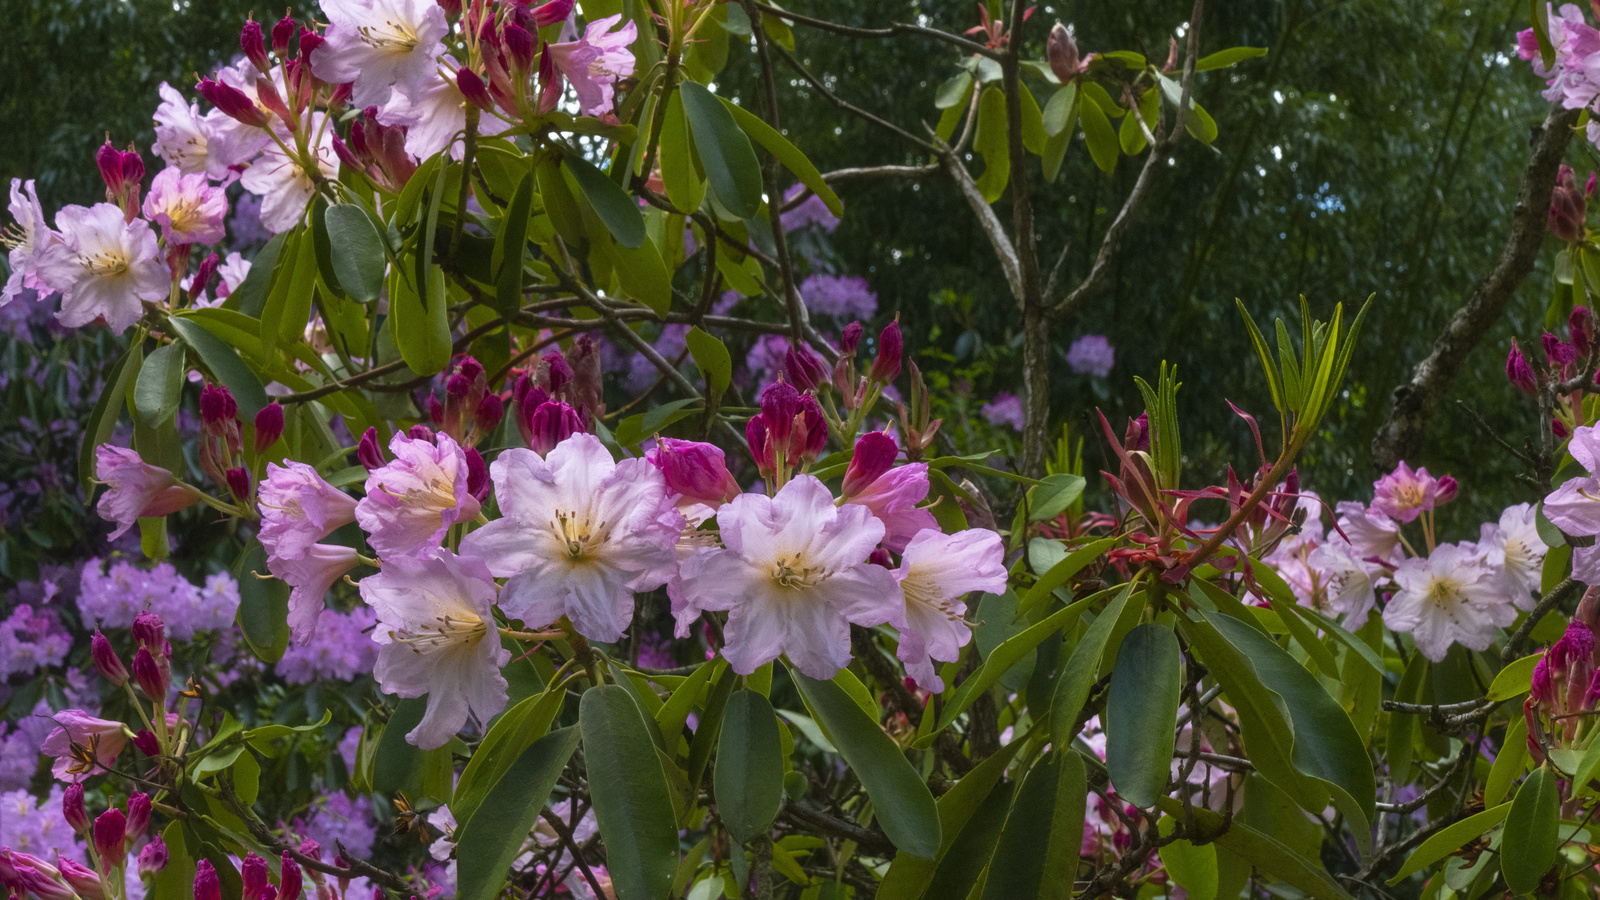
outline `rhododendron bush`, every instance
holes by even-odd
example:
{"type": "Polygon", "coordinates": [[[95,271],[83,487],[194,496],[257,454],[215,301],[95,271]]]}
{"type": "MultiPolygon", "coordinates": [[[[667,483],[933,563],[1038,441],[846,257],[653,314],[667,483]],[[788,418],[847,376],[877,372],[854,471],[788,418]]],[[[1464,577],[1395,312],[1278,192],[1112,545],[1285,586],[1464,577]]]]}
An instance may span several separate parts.
{"type": "MultiPolygon", "coordinates": [[[[974,20],[848,28],[756,0],[327,0],[274,22],[246,21],[239,57],[191,85],[164,85],[150,148],[107,142],[95,160],[105,202],[44,209],[31,181],[13,181],[4,303],[115,342],[119,357],[94,373],[73,369],[83,404],[78,471],[108,541],[90,559],[38,571],[0,616],[0,885],[11,898],[1587,896],[1595,891],[1600,745],[1600,435],[1592,399],[1600,345],[1591,308],[1596,248],[1585,213],[1595,178],[1553,172],[1547,228],[1563,243],[1547,331],[1511,346],[1505,389],[1528,394],[1525,499],[1462,532],[1438,514],[1473,482],[1401,461],[1359,498],[1318,495],[1316,463],[1368,306],[1302,304],[1300,321],[1263,327],[1239,304],[1273,409],[1233,409],[1257,456],[1219,473],[1186,471],[1178,373],[1165,366],[1134,383],[1146,411],[1130,421],[1097,416],[1091,435],[1049,422],[1051,357],[1058,352],[1077,378],[1105,379],[1117,350],[1103,336],[1055,344],[1051,326],[1071,317],[1098,285],[1155,178],[1181,146],[1201,150],[1218,136],[1203,103],[1208,75],[1267,52],[1203,38],[1204,4],[1174,11],[1163,60],[1130,50],[1081,51],[1072,29],[1019,4],[979,3],[974,20]],[[1022,389],[974,405],[992,429],[962,431],[964,441],[1016,430],[1020,453],[960,444],[934,413],[951,383],[898,320],[880,317],[868,283],[824,262],[851,185],[867,178],[949,177],[995,251],[1024,325],[1022,389]],[[896,124],[857,109],[807,70],[795,49],[809,40],[931,38],[947,48],[929,126],[896,124]],[[1041,265],[1033,232],[1032,181],[1056,181],[1067,153],[1138,167],[1089,273],[1075,288],[1041,265]],[[775,86],[789,77],[848,115],[866,115],[911,147],[905,159],[823,174],[784,127],[775,86]],[[731,52],[756,60],[756,91],[732,92],[717,81],[731,52]],[[1086,472],[1086,441],[1105,448],[1103,473],[1086,472]]],[[[1536,10],[1516,51],[1548,80],[1549,100],[1584,112],[1600,98],[1600,34],[1576,7],[1536,10]]]]}

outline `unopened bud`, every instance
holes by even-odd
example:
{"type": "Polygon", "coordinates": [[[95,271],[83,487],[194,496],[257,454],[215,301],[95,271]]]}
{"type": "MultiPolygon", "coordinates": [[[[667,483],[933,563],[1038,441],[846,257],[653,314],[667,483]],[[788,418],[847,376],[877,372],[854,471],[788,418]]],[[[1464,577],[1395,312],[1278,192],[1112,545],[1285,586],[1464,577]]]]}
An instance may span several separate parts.
{"type": "Polygon", "coordinates": [[[281,438],[284,428],[284,410],[280,403],[273,401],[261,409],[254,420],[254,449],[257,454],[261,454],[274,445],[281,438]]]}
{"type": "Polygon", "coordinates": [[[150,878],[164,870],[169,860],[169,851],[162,837],[158,835],[152,838],[140,851],[137,858],[137,869],[141,878],[150,878]]]}
{"type": "Polygon", "coordinates": [[[815,396],[810,394],[802,394],[799,399],[801,411],[796,418],[795,430],[789,452],[789,464],[794,465],[815,462],[821,455],[826,446],[829,431],[825,416],[815,396]]]}
{"type": "Polygon", "coordinates": [[[278,895],[277,900],[299,900],[302,888],[302,873],[299,865],[290,855],[288,851],[282,853],[278,895]]]}
{"type": "Polygon", "coordinates": [[[152,758],[159,757],[162,751],[158,737],[148,729],[142,729],[134,734],[131,742],[144,756],[152,758]]]}
{"type": "Polygon", "coordinates": [[[97,630],[91,640],[91,657],[99,673],[114,685],[119,687],[127,682],[129,675],[128,671],[116,653],[109,640],[104,634],[97,630]]]}
{"type": "Polygon", "coordinates": [[[857,350],[864,331],[863,324],[855,320],[844,327],[840,341],[840,347],[841,355],[846,357],[853,356],[857,350]]]}
{"type": "Polygon", "coordinates": [[[152,804],[148,794],[141,792],[130,795],[126,822],[126,833],[130,836],[135,838],[143,834],[150,822],[152,810],[152,804]]]}
{"type": "Polygon", "coordinates": [[[226,115],[248,126],[263,128],[269,124],[270,119],[264,111],[260,109],[250,97],[234,87],[205,77],[198,83],[198,90],[206,100],[226,115]]]}
{"type": "Polygon", "coordinates": [[[265,859],[249,852],[240,867],[242,883],[242,900],[264,900],[273,895],[270,880],[270,871],[265,859]]]}
{"type": "Polygon", "coordinates": [[[1559,239],[1571,243],[1582,241],[1585,225],[1587,196],[1578,189],[1574,171],[1564,163],[1559,169],[1548,212],[1548,227],[1550,232],[1559,239]]]}
{"type": "Polygon", "coordinates": [[[251,480],[249,471],[243,467],[234,467],[225,472],[226,480],[230,491],[235,498],[241,501],[245,501],[249,499],[251,491],[251,480]]]}
{"type": "Polygon", "coordinates": [[[146,610],[136,615],[131,627],[132,635],[136,641],[153,652],[160,652],[165,643],[164,624],[160,616],[152,611],[146,610]]]}
{"type": "Polygon", "coordinates": [[[203,427],[212,428],[236,421],[238,413],[238,406],[230,391],[223,385],[208,383],[202,391],[200,397],[199,406],[203,427]]]}
{"type": "Polygon", "coordinates": [[[469,68],[463,67],[457,71],[457,87],[466,100],[482,110],[493,110],[495,105],[486,85],[482,78],[469,68]]]}
{"type": "Polygon", "coordinates": [[[1570,340],[1580,359],[1586,359],[1594,347],[1595,321],[1594,313],[1586,306],[1575,306],[1569,317],[1569,332],[1570,340]]]}
{"type": "Polygon", "coordinates": [[[847,499],[856,495],[874,483],[892,467],[900,449],[894,438],[883,432],[873,431],[862,435],[857,441],[843,480],[842,495],[847,499]]]}
{"type": "Polygon", "coordinates": [[[536,409],[530,419],[530,433],[529,448],[543,457],[559,443],[574,434],[584,431],[584,424],[573,407],[561,401],[547,401],[536,409]]]}
{"type": "Polygon", "coordinates": [[[1057,22],[1052,28],[1046,41],[1046,55],[1052,71],[1063,84],[1070,82],[1080,74],[1080,53],[1076,43],[1072,28],[1057,22]]]}
{"type": "Polygon", "coordinates": [[[485,434],[494,430],[504,418],[505,411],[504,402],[498,394],[486,394],[480,402],[474,417],[474,424],[479,434],[485,434]]]}
{"type": "Polygon", "coordinates": [[[574,371],[562,353],[558,350],[552,350],[543,357],[542,364],[548,374],[548,379],[549,390],[552,395],[558,395],[573,381],[574,371]]]}
{"type": "Polygon", "coordinates": [[[487,500],[490,490],[491,484],[489,471],[481,455],[475,447],[465,447],[464,452],[467,463],[467,489],[470,494],[481,503],[487,500]]]}
{"type": "Polygon", "coordinates": [[[67,787],[63,794],[62,801],[63,818],[76,833],[81,836],[88,834],[90,827],[90,822],[87,812],[84,799],[84,790],[81,783],[75,782],[67,787]]]}
{"type": "Polygon", "coordinates": [[[784,367],[785,376],[799,391],[806,392],[813,391],[827,379],[828,373],[820,357],[802,343],[790,346],[785,356],[784,367]]]}
{"type": "Polygon", "coordinates": [[[221,891],[219,878],[211,862],[202,858],[198,863],[197,870],[193,884],[193,890],[194,900],[221,900],[221,891]]]}
{"type": "Polygon", "coordinates": [[[188,293],[191,303],[197,300],[207,289],[220,263],[220,259],[216,253],[210,253],[202,261],[196,269],[188,293]]]}
{"type": "Polygon", "coordinates": [[[763,414],[758,414],[748,420],[746,428],[746,439],[759,472],[763,478],[771,479],[776,471],[777,458],[772,441],[767,417],[763,414]]]}
{"type": "Polygon", "coordinates": [[[1530,396],[1535,395],[1537,388],[1536,375],[1514,339],[1506,361],[1506,375],[1509,381],[1520,390],[1530,396]]]}
{"type": "Polygon", "coordinates": [[[288,58],[292,57],[295,45],[294,40],[296,29],[296,24],[293,18],[287,14],[273,26],[271,33],[272,46],[275,53],[281,57],[288,58]]]}
{"type": "Polygon", "coordinates": [[[901,371],[903,350],[903,337],[897,320],[887,325],[880,334],[878,354],[869,371],[869,376],[872,380],[882,383],[889,383],[897,379],[901,371]]]}
{"type": "Polygon", "coordinates": [[[263,30],[261,24],[250,18],[241,29],[240,44],[241,48],[247,57],[257,70],[264,74],[271,71],[271,64],[267,56],[263,30]]]}
{"type": "Polygon", "coordinates": [[[357,456],[359,463],[370,471],[380,468],[387,463],[375,429],[370,426],[358,442],[357,449],[357,456]]]}
{"type": "MultiPolygon", "coordinates": [[[[867,560],[869,564],[877,565],[887,569],[892,569],[894,568],[890,554],[886,549],[881,546],[873,549],[867,560]]],[[[915,690],[913,681],[911,689],[915,690]]]]}
{"type": "Polygon", "coordinates": [[[165,704],[170,683],[170,674],[160,665],[147,647],[141,646],[133,658],[132,672],[134,680],[151,700],[159,705],[165,704]]]}
{"type": "Polygon", "coordinates": [[[121,868],[126,861],[126,820],[124,814],[117,808],[111,807],[94,820],[92,831],[93,844],[103,863],[108,868],[121,868]]]}
{"type": "Polygon", "coordinates": [[[550,1],[533,8],[531,12],[534,23],[541,28],[551,25],[565,22],[571,14],[575,5],[575,0],[548,0],[550,1]]]}

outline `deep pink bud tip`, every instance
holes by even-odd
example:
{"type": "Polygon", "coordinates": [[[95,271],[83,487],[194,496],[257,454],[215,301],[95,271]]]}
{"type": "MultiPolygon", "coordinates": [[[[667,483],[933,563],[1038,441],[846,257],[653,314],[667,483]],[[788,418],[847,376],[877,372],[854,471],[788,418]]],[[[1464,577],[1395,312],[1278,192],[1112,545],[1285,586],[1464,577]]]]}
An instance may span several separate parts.
{"type": "Polygon", "coordinates": [[[261,409],[254,421],[254,447],[257,454],[261,454],[278,442],[282,435],[285,423],[284,409],[276,400],[261,409]]]}

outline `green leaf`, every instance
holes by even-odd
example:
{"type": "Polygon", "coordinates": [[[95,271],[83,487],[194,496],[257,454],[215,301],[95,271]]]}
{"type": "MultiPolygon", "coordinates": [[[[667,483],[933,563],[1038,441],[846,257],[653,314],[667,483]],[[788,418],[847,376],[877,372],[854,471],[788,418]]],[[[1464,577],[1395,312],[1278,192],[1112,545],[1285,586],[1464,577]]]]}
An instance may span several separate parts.
{"type": "Polygon", "coordinates": [[[1556,860],[1560,814],[1560,778],[1547,763],[1535,770],[1523,783],[1512,802],[1501,840],[1501,870],[1508,888],[1516,894],[1530,894],[1535,890],[1556,860]]]}
{"type": "Polygon", "coordinates": [[[1319,863],[1303,856],[1275,838],[1237,820],[1225,827],[1221,815],[1206,809],[1197,807],[1186,810],[1177,800],[1163,797],[1157,803],[1169,815],[1192,817],[1200,834],[1214,835],[1213,841],[1218,848],[1233,853],[1251,864],[1262,874],[1283,882],[1318,900],[1353,900],[1329,875],[1319,863]]]}
{"type": "Polygon", "coordinates": [[[694,157],[687,121],[684,114],[681,95],[675,91],[669,96],[662,126],[658,151],[662,176],[668,197],[677,208],[687,213],[692,213],[700,208],[706,192],[705,180],[694,157]]]}
{"type": "Polygon", "coordinates": [[[985,797],[955,837],[950,847],[938,860],[923,900],[967,900],[981,884],[985,869],[990,863],[1018,786],[1014,781],[997,786],[985,797]]]}
{"type": "Polygon", "coordinates": [[[1041,110],[1030,89],[1021,85],[1019,96],[1019,107],[1021,122],[1022,140],[1026,150],[1036,155],[1043,155],[1049,138],[1043,123],[1041,110]]]}
{"type": "Polygon", "coordinates": [[[1394,885],[1415,873],[1448,857],[1467,844],[1501,823],[1511,811],[1513,804],[1508,802],[1490,808],[1447,826],[1429,837],[1410,854],[1401,868],[1387,883],[1394,885]]]}
{"type": "Polygon", "coordinates": [[[378,299],[382,289],[387,260],[383,238],[365,208],[352,204],[337,204],[329,207],[323,217],[332,254],[332,268],[339,287],[352,299],[365,303],[378,299]]]}
{"type": "Polygon", "coordinates": [[[671,273],[655,243],[647,239],[636,248],[630,248],[614,243],[609,249],[616,262],[616,275],[624,293],[649,307],[658,317],[665,317],[672,303],[671,273]]]}
{"type": "Polygon", "coordinates": [[[155,349],[145,358],[134,387],[134,409],[145,428],[155,428],[165,423],[174,416],[181,401],[186,365],[184,345],[178,340],[155,349]]]}
{"type": "MultiPolygon", "coordinates": [[[[1160,851],[1160,858],[1172,880],[1188,892],[1190,900],[1217,900],[1219,883],[1218,849],[1212,844],[1195,844],[1188,840],[1179,839],[1163,845],[1160,851]]],[[[1177,822],[1169,816],[1164,816],[1157,825],[1162,838],[1169,837],[1177,822]]]]}
{"type": "Polygon", "coordinates": [[[605,774],[589,782],[599,832],[607,847],[607,863],[619,900],[664,900],[669,893],[679,861],[679,844],[671,791],[654,744],[653,728],[626,689],[613,683],[589,689],[581,696],[579,720],[588,772],[605,774]]]}
{"type": "Polygon", "coordinates": [[[123,408],[129,382],[136,378],[143,361],[142,341],[131,341],[128,351],[121,355],[106,376],[106,385],[96,402],[85,425],[83,438],[79,449],[78,470],[79,481],[87,503],[94,498],[92,480],[96,474],[96,448],[110,441],[123,408]]]}
{"type": "Polygon", "coordinates": [[[1064,512],[1082,495],[1086,482],[1082,476],[1065,473],[1047,475],[1041,484],[1030,489],[1027,494],[1029,509],[1028,520],[1032,522],[1052,520],[1064,512]]]}
{"type": "MultiPolygon", "coordinates": [[[[1525,716],[1513,716],[1507,726],[1504,740],[1487,777],[1484,788],[1484,803],[1488,806],[1498,805],[1508,796],[1512,784],[1526,771],[1530,756],[1527,746],[1527,724],[1525,716]]],[[[1592,742],[1577,768],[1577,773],[1581,776],[1589,765],[1600,762],[1600,742],[1592,742]]],[[[1586,778],[1580,780],[1575,778],[1574,783],[1580,785],[1586,782],[1586,778]]]]}
{"type": "Polygon", "coordinates": [[[242,633],[252,653],[263,662],[274,664],[282,657],[287,648],[290,636],[287,620],[290,586],[282,580],[257,578],[257,574],[268,575],[267,556],[261,541],[253,541],[239,557],[233,573],[238,585],[240,602],[236,617],[242,633]]]}
{"type": "Polygon", "coordinates": [[[216,337],[207,329],[184,317],[172,316],[167,320],[171,328],[193,349],[214,378],[229,388],[239,406],[241,415],[249,422],[270,402],[260,381],[240,357],[236,349],[216,337]]]}
{"type": "Polygon", "coordinates": [[[430,375],[443,370],[449,363],[453,351],[445,302],[445,279],[442,269],[436,266],[427,266],[428,281],[432,284],[424,293],[436,299],[431,303],[418,291],[413,272],[397,271],[391,273],[389,314],[391,333],[403,361],[416,375],[430,375]]]}
{"type": "Polygon", "coordinates": [[[794,680],[806,702],[872,799],[875,813],[889,839],[904,853],[929,859],[935,858],[941,843],[940,823],[933,797],[919,775],[892,739],[834,682],[816,680],[793,670],[794,680]]]}
{"type": "Polygon", "coordinates": [[[1113,172],[1116,166],[1120,149],[1118,138],[1105,112],[1097,102],[1079,102],[1078,107],[1080,120],[1091,156],[1096,166],[1107,174],[1113,172]]]}
{"type": "Polygon", "coordinates": [[[1268,52],[1267,48],[1241,46],[1218,51],[1200,58],[1196,64],[1196,71],[1205,71],[1232,66],[1247,59],[1265,56],[1268,52]]]}
{"type": "Polygon", "coordinates": [[[962,70],[943,83],[938,90],[934,102],[935,108],[941,109],[948,109],[959,105],[967,98],[967,93],[972,87],[973,79],[969,72],[962,70]]]}
{"type": "Polygon", "coordinates": [[[693,326],[686,336],[687,346],[707,385],[707,404],[717,403],[712,398],[719,398],[731,384],[732,366],[731,356],[725,344],[698,326],[693,326]]]}
{"type": "Polygon", "coordinates": [[[720,100],[697,82],[685,81],[679,88],[692,139],[700,161],[716,199],[731,213],[741,219],[756,216],[762,201],[762,181],[758,163],[749,139],[720,100]]]}
{"type": "Polygon", "coordinates": [[[775,157],[808,188],[815,193],[835,216],[842,216],[844,211],[841,201],[824,180],[819,170],[804,154],[781,134],[758,116],[723,99],[723,104],[745,133],[775,157]]]}
{"type": "Polygon", "coordinates": [[[783,802],[783,761],[776,715],[767,698],[752,690],[739,690],[729,698],[723,717],[713,782],[719,815],[735,840],[743,844],[769,829],[783,802]]]}
{"type": "Polygon", "coordinates": [[[1055,590],[1064,586],[1082,569],[1102,556],[1115,542],[1116,538],[1105,538],[1085,545],[1073,551],[1043,574],[1028,591],[1024,593],[1018,607],[1019,614],[1027,614],[1038,604],[1044,602],[1055,590]]]}
{"type": "Polygon", "coordinates": [[[1129,583],[1123,587],[1089,627],[1073,649],[1057,681],[1051,704],[1051,723],[1053,744],[1058,747],[1067,747],[1075,734],[1076,720],[1098,675],[1101,660],[1111,633],[1130,605],[1132,597],[1137,596],[1142,606],[1144,593],[1134,593],[1135,583],[1129,583]]]}
{"type": "Polygon", "coordinates": [[[631,249],[640,247],[647,238],[644,220],[637,202],[605,174],[577,153],[563,153],[563,159],[574,179],[595,210],[596,214],[620,245],[631,249]]]}
{"type": "Polygon", "coordinates": [[[1176,733],[1176,720],[1182,686],[1182,655],[1175,635],[1169,626],[1150,623],[1137,626],[1121,641],[1106,703],[1106,764],[1117,794],[1140,808],[1153,807],[1156,797],[1164,794],[1171,770],[1176,733]]]}
{"type": "Polygon", "coordinates": [[[1054,92],[1042,111],[1042,123],[1047,135],[1053,138],[1061,134],[1069,126],[1077,99],[1077,88],[1075,83],[1063,86],[1054,92]]]}
{"type": "Polygon", "coordinates": [[[519,182],[512,199],[507,208],[491,254],[491,267],[496,281],[495,308],[503,317],[513,316],[521,308],[524,277],[524,253],[536,179],[530,170],[519,182]]]}
{"type": "Polygon", "coordinates": [[[545,212],[558,235],[563,238],[573,252],[581,256],[588,245],[588,238],[584,226],[582,213],[562,171],[555,159],[542,159],[536,163],[534,170],[539,194],[545,212]]]}
{"type": "Polygon", "coordinates": [[[571,726],[551,733],[539,739],[516,757],[492,794],[460,830],[457,845],[460,879],[457,896],[462,900],[490,900],[499,896],[508,871],[524,845],[562,771],[579,743],[579,726],[571,726]]]}
{"type": "Polygon", "coordinates": [[[1009,178],[1010,158],[1007,131],[1008,119],[1004,93],[997,87],[989,87],[983,93],[979,103],[978,118],[972,146],[984,159],[986,168],[975,184],[987,202],[993,203],[1003,194],[1009,178]]]}
{"type": "Polygon", "coordinates": [[[381,793],[392,793],[405,788],[419,772],[424,751],[407,741],[405,736],[420,723],[426,710],[427,697],[399,699],[386,725],[375,752],[372,785],[374,790],[381,793]]]}
{"type": "Polygon", "coordinates": [[[1496,676],[1490,686],[1487,695],[1490,700],[1502,701],[1512,699],[1530,691],[1532,673],[1543,653],[1542,652],[1523,657],[1505,666],[1496,676]]]}
{"type": "Polygon", "coordinates": [[[290,233],[285,231],[274,236],[255,254],[250,271],[225,301],[226,308],[235,309],[247,315],[259,318],[263,309],[282,247],[290,233]]]}
{"type": "Polygon", "coordinates": [[[1141,152],[1147,145],[1147,138],[1139,123],[1143,121],[1147,127],[1152,127],[1159,116],[1159,91],[1153,88],[1145,91],[1139,100],[1137,107],[1138,115],[1130,114],[1124,117],[1120,125],[1118,137],[1120,147],[1124,154],[1131,156],[1141,152]]]}
{"type": "Polygon", "coordinates": [[[553,686],[539,694],[525,698],[495,720],[464,769],[455,788],[449,805],[459,824],[468,822],[482,803],[496,788],[525,750],[542,737],[560,712],[566,688],[553,686]]]}
{"type": "Polygon", "coordinates": [[[702,664],[676,688],[655,715],[655,721],[668,747],[675,748],[683,738],[683,731],[689,715],[699,702],[712,675],[717,673],[720,663],[707,662],[702,664]]]}
{"type": "Polygon", "coordinates": [[[1013,798],[1011,808],[995,848],[982,900],[1010,900],[1014,898],[1070,898],[1079,861],[1086,805],[1086,774],[1081,756],[1069,750],[1055,752],[1036,763],[1013,798]]]}
{"type": "Polygon", "coordinates": [[[1555,61],[1555,51],[1550,38],[1549,27],[1549,8],[1547,4],[1538,0],[1529,0],[1530,18],[1543,65],[1546,70],[1552,69],[1555,61]]]}

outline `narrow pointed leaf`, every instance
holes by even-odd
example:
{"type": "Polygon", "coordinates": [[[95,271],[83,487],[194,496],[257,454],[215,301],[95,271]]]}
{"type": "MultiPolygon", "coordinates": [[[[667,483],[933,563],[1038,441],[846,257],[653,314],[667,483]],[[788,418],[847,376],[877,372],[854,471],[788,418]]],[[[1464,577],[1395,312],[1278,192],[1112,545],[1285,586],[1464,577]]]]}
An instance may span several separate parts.
{"type": "Polygon", "coordinates": [[[666,900],[679,862],[677,827],[670,789],[654,745],[653,728],[626,689],[610,683],[585,691],[580,702],[580,722],[587,770],[604,774],[589,781],[599,832],[608,849],[607,860],[618,900],[666,900]]]}
{"type": "Polygon", "coordinates": [[[1171,771],[1176,731],[1176,719],[1182,685],[1182,660],[1178,640],[1169,626],[1143,623],[1127,634],[1118,650],[1106,708],[1106,764],[1117,794],[1140,808],[1152,807],[1157,797],[1163,794],[1171,771]]]}
{"type": "Polygon", "coordinates": [[[713,780],[718,811],[730,834],[742,844],[769,829],[783,801],[783,763],[776,715],[766,697],[752,690],[740,690],[731,695],[724,713],[713,780]]]}
{"type": "Polygon", "coordinates": [[[511,866],[522,851],[529,832],[537,822],[560,775],[579,744],[579,726],[570,726],[541,737],[520,753],[506,770],[493,792],[460,830],[456,848],[460,877],[459,900],[490,900],[501,895],[501,889],[511,866]]]}

